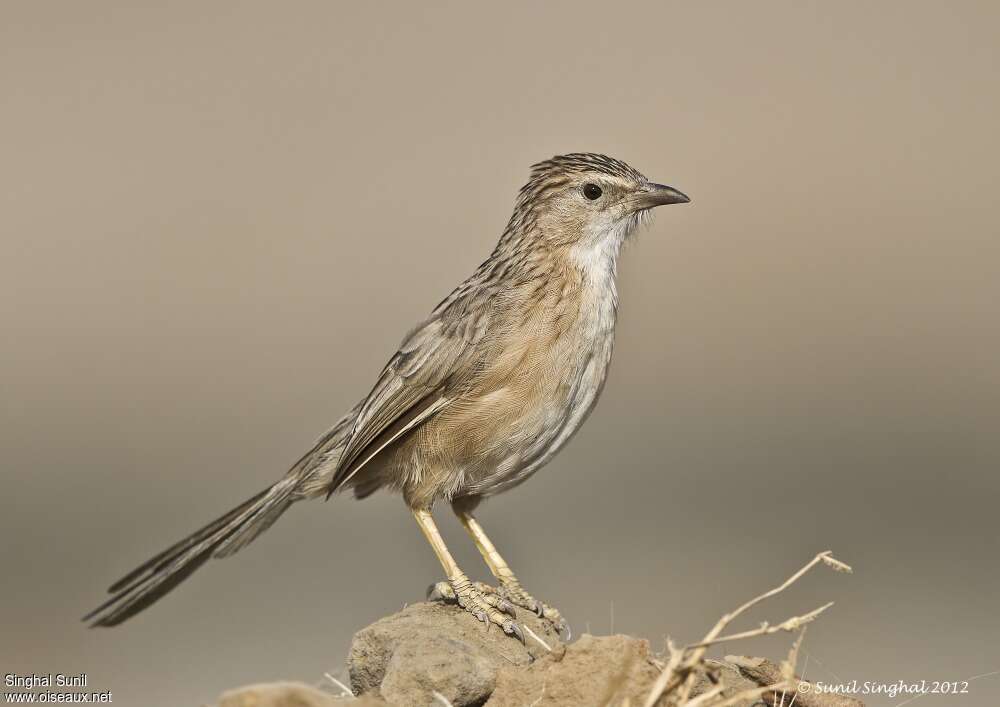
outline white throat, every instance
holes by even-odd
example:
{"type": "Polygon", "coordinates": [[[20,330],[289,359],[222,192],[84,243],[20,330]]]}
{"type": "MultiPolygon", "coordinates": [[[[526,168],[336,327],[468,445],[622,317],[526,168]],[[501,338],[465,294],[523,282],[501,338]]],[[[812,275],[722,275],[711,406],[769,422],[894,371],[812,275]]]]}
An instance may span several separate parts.
{"type": "Polygon", "coordinates": [[[571,250],[571,256],[574,262],[580,269],[587,284],[587,289],[593,288],[606,291],[617,306],[616,274],[618,258],[624,243],[638,226],[644,212],[622,219],[617,219],[609,224],[602,224],[584,237],[571,250]]]}
{"type": "Polygon", "coordinates": [[[574,264],[580,269],[584,282],[582,306],[594,317],[594,328],[598,331],[613,331],[617,311],[618,297],[616,282],[618,258],[624,243],[639,224],[639,216],[618,220],[599,230],[594,231],[575,245],[570,252],[574,264]]]}

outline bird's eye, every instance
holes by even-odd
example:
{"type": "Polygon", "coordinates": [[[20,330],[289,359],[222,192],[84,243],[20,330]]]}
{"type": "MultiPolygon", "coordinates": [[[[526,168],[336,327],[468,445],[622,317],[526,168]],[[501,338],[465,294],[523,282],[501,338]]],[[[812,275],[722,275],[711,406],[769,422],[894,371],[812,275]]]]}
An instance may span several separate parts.
{"type": "Polygon", "coordinates": [[[602,196],[602,189],[597,185],[593,183],[586,183],[583,188],[583,192],[586,198],[590,200],[595,200],[602,196]]]}

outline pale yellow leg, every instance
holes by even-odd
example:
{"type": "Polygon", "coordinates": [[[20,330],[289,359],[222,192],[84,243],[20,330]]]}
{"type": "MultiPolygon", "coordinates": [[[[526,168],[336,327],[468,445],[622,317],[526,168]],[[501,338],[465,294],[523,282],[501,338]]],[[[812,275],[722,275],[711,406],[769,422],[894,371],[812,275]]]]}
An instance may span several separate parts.
{"type": "Polygon", "coordinates": [[[476,518],[470,512],[457,512],[459,520],[474,541],[484,560],[494,576],[502,582],[507,581],[518,582],[509,566],[499,553],[476,518]]]}
{"type": "Polygon", "coordinates": [[[478,521],[470,512],[456,508],[455,512],[463,526],[472,538],[491,572],[497,579],[501,586],[500,595],[513,603],[552,621],[561,632],[568,627],[558,610],[540,602],[533,597],[523,588],[511,569],[491,541],[478,521]]]}
{"type": "Polygon", "coordinates": [[[430,511],[423,509],[416,509],[412,511],[420,528],[434,551],[448,578],[462,574],[460,569],[445,544],[430,511]]]}
{"type": "Polygon", "coordinates": [[[487,625],[495,624],[501,627],[505,633],[516,636],[524,643],[523,632],[519,625],[512,620],[513,610],[509,603],[504,599],[495,595],[485,595],[478,589],[474,585],[460,568],[447,548],[433,518],[429,509],[411,509],[418,524],[435,553],[455,594],[458,604],[487,625]]]}

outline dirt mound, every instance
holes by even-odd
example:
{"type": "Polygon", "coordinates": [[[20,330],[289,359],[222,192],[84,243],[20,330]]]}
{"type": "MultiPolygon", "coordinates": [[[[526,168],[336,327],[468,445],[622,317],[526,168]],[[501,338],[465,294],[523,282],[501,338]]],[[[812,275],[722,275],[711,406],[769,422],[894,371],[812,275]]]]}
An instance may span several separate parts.
{"type": "MultiPolygon", "coordinates": [[[[497,630],[487,631],[484,625],[456,606],[437,603],[419,603],[380,620],[355,634],[346,665],[353,697],[327,679],[321,689],[298,683],[278,683],[252,686],[224,694],[216,707],[363,707],[367,705],[485,707],[583,707],[603,705],[643,705],[652,684],[662,670],[663,661],[651,653],[648,641],[624,635],[600,636],[585,635],[566,645],[548,622],[520,610],[518,618],[526,632],[525,645],[497,630]]],[[[764,659],[732,658],[713,664],[718,682],[726,687],[721,698],[772,683],[778,668],[764,659]]],[[[828,702],[825,696],[800,694],[795,703],[803,707],[856,707],[861,703],[845,698],[828,702]]],[[[741,707],[774,704],[773,695],[764,695],[764,701],[743,701],[741,707]]],[[[707,681],[695,688],[694,695],[709,688],[707,681]]]]}

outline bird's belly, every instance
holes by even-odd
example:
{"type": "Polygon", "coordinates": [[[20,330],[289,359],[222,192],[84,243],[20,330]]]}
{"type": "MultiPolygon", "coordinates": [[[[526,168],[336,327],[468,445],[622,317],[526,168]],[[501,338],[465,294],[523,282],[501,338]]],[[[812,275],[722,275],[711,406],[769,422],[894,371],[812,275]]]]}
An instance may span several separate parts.
{"type": "Polygon", "coordinates": [[[465,493],[469,495],[492,495],[513,487],[527,479],[550,460],[569,440],[581,426],[595,405],[604,384],[611,353],[609,341],[607,346],[597,345],[561,380],[559,393],[546,397],[547,401],[495,428],[495,435],[490,446],[496,453],[487,455],[467,467],[465,493]]]}

